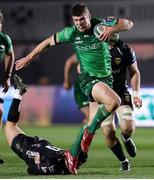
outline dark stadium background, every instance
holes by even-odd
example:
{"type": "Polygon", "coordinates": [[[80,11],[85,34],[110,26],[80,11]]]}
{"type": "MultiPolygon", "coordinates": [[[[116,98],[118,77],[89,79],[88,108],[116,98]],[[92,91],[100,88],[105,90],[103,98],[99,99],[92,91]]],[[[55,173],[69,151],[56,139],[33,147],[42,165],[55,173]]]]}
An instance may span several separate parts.
{"type": "MultiPolygon", "coordinates": [[[[65,0],[60,0],[56,1],[50,0],[33,0],[29,1],[19,0],[0,0],[0,8],[4,15],[5,20],[3,30],[5,32],[12,38],[15,52],[16,60],[26,55],[40,42],[55,32],[59,31],[64,27],[72,24],[71,15],[71,9],[72,5],[78,2],[85,2],[88,6],[91,12],[92,16],[105,17],[109,15],[124,18],[129,18],[134,22],[134,26],[132,30],[128,32],[121,32],[120,35],[121,39],[128,43],[136,52],[139,67],[141,74],[141,87],[153,87],[154,83],[153,77],[154,59],[154,35],[153,31],[154,27],[154,1],[150,0],[146,1],[142,0],[136,0],[132,1],[124,0],[89,0],[85,1],[65,0]]],[[[43,115],[35,112],[40,110],[39,108],[33,112],[29,112],[29,114],[33,114],[33,117],[25,115],[26,119],[31,122],[31,119],[43,119],[41,116],[45,116],[44,119],[49,119],[40,121],[57,122],[57,123],[66,122],[81,122],[82,116],[79,112],[74,101],[73,90],[66,92],[62,87],[65,60],[73,53],[71,46],[68,44],[64,44],[49,49],[42,54],[33,61],[30,66],[18,72],[18,73],[28,85],[33,87],[33,95],[34,93],[33,102],[44,102],[44,106],[40,107],[46,109],[51,109],[47,112],[43,112],[43,115]],[[49,91],[49,98],[43,98],[43,91],[41,100],[39,101],[40,97],[36,95],[41,91],[43,87],[45,91],[49,91]],[[48,107],[46,99],[51,103],[48,107]],[[68,111],[71,107],[72,111],[68,111]],[[49,113],[51,114],[45,115],[45,113],[49,113]],[[74,113],[76,118],[74,120],[74,113]],[[39,90],[40,86],[41,90],[39,90]]],[[[147,97],[151,107],[150,110],[150,118],[154,119],[154,98],[151,94],[147,97]]],[[[72,82],[74,82],[77,75],[75,66],[72,72],[72,82]]],[[[30,101],[26,100],[28,104],[24,103],[27,107],[30,101]]],[[[2,66],[0,66],[0,71],[2,71],[2,66]]],[[[5,109],[7,110],[8,104],[7,104],[5,109]]],[[[2,79],[1,75],[0,79],[2,79]]],[[[35,107],[31,108],[35,109],[35,107]]]]}

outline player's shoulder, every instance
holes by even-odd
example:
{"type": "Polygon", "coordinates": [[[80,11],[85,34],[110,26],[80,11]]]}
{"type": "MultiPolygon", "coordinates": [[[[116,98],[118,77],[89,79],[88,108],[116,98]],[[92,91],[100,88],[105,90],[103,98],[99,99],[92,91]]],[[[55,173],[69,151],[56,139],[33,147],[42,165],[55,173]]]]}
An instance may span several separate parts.
{"type": "Polygon", "coordinates": [[[120,40],[119,40],[116,42],[116,46],[120,48],[120,49],[125,51],[126,50],[130,50],[130,48],[128,44],[120,40]]]}
{"type": "Polygon", "coordinates": [[[64,28],[64,31],[66,31],[71,34],[76,31],[75,25],[71,25],[73,26],[68,26],[64,28]]]}
{"type": "Polygon", "coordinates": [[[0,33],[0,38],[4,41],[10,44],[12,44],[12,43],[11,39],[9,35],[3,32],[0,33]]]}

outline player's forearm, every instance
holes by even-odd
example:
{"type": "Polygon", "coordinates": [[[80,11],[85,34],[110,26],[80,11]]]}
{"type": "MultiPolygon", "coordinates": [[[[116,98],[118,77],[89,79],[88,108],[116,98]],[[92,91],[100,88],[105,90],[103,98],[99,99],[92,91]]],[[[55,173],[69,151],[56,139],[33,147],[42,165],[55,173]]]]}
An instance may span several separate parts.
{"type": "Polygon", "coordinates": [[[131,29],[133,26],[133,22],[131,20],[125,19],[119,19],[118,22],[118,24],[114,26],[113,27],[113,32],[127,31],[131,29]]]}
{"type": "Polygon", "coordinates": [[[71,72],[73,65],[78,63],[77,59],[75,54],[72,55],[72,56],[68,58],[65,64],[64,73],[64,80],[66,81],[70,81],[71,77],[69,76],[71,76],[71,72]]]}
{"type": "Polygon", "coordinates": [[[72,66],[74,64],[71,64],[68,60],[65,65],[64,72],[64,81],[66,82],[70,82],[70,81],[71,77],[70,79],[72,66]]]}
{"type": "Polygon", "coordinates": [[[6,54],[5,61],[5,76],[7,77],[11,77],[12,72],[14,64],[15,58],[14,57],[14,53],[12,49],[11,51],[7,56],[6,54]]]}
{"type": "Polygon", "coordinates": [[[140,89],[140,75],[139,71],[137,71],[132,75],[131,80],[131,85],[133,92],[135,92],[139,93],[140,89]]]}
{"type": "Polygon", "coordinates": [[[54,40],[52,35],[51,37],[50,37],[42,42],[38,45],[36,47],[33,51],[26,56],[27,61],[31,61],[45,50],[50,47],[55,45],[54,40]]]}

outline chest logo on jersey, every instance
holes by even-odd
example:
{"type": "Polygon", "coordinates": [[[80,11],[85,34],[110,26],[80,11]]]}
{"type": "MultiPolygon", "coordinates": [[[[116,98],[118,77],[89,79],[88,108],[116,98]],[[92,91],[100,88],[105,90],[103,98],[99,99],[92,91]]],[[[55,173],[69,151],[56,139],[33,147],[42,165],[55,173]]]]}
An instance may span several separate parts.
{"type": "Polygon", "coordinates": [[[115,62],[118,66],[121,62],[121,58],[115,58],[115,62]]]}
{"type": "Polygon", "coordinates": [[[131,101],[129,100],[131,100],[129,95],[126,95],[125,98],[126,101],[129,102],[131,101]]]}

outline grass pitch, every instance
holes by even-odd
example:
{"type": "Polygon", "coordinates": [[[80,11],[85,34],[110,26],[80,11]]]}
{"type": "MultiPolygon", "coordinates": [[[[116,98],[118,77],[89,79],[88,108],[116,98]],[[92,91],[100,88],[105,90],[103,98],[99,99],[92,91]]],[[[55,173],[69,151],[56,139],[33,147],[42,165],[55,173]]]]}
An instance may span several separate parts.
{"type": "MultiPolygon", "coordinates": [[[[78,176],[70,176],[72,175],[64,176],[30,176],[27,174],[26,167],[25,163],[13,153],[7,144],[5,139],[4,132],[1,133],[0,140],[0,157],[5,159],[5,164],[0,166],[0,178],[13,178],[15,179],[20,178],[25,179],[32,178],[39,179],[44,178],[72,179],[76,178],[77,179],[113,179],[111,178],[118,179],[128,179],[126,178],[135,179],[150,179],[154,178],[154,140],[153,142],[154,134],[154,128],[137,128],[133,139],[135,140],[138,150],[136,158],[131,158],[125,151],[126,157],[130,160],[131,164],[131,172],[120,172],[119,170],[120,166],[119,162],[109,149],[106,146],[104,142],[104,138],[99,130],[96,135],[90,149],[89,156],[87,163],[82,166],[78,171],[78,176]]],[[[48,140],[52,143],[59,147],[67,149],[71,145],[78,133],[80,128],[79,126],[69,126],[63,125],[65,126],[43,127],[26,127],[22,128],[27,135],[37,135],[42,137],[48,140]]],[[[117,134],[120,138],[120,132],[118,129],[117,134]]]]}

